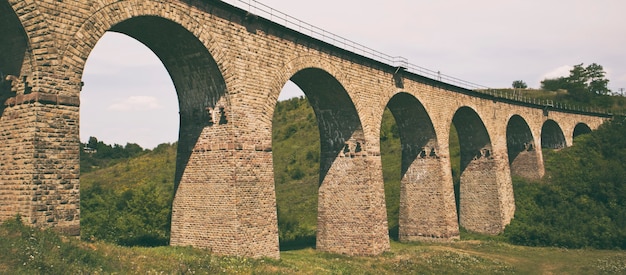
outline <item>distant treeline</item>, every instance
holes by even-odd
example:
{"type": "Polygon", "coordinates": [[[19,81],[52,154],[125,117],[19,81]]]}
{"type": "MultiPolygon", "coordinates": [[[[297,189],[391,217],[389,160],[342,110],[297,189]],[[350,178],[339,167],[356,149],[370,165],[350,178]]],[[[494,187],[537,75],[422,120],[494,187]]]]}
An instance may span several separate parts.
{"type": "Polygon", "coordinates": [[[106,167],[113,161],[121,159],[126,159],[135,157],[149,151],[144,149],[136,143],[128,143],[124,146],[117,144],[110,145],[98,140],[97,138],[92,136],[87,143],[82,143],[82,148],[80,156],[81,158],[81,172],[85,173],[93,170],[94,169],[106,167]]]}

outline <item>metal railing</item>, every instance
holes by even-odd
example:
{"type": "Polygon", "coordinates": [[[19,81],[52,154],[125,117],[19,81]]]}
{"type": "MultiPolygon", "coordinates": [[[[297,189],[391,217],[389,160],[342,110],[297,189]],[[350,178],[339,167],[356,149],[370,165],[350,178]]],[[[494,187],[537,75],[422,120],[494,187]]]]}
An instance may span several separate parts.
{"type": "Polygon", "coordinates": [[[571,111],[613,115],[609,111],[588,107],[563,104],[549,100],[544,100],[521,96],[521,95],[505,91],[495,89],[441,73],[440,71],[436,71],[413,64],[409,63],[406,58],[399,56],[392,56],[340,36],[315,26],[275,9],[255,0],[223,0],[223,1],[239,8],[245,10],[254,15],[259,16],[288,28],[324,42],[391,66],[404,68],[406,71],[442,82],[470,90],[476,92],[490,95],[494,97],[530,104],[571,111]]]}

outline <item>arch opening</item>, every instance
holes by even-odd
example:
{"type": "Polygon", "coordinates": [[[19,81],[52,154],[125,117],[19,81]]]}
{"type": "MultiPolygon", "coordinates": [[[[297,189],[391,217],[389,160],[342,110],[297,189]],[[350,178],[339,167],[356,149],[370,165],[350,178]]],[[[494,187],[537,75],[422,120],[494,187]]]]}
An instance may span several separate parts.
{"type": "Polygon", "coordinates": [[[307,247],[315,247],[317,220],[318,186],[319,188],[320,144],[318,123],[314,112],[307,98],[303,96],[287,98],[288,95],[302,95],[300,88],[289,80],[283,88],[275,108],[272,120],[272,151],[279,236],[279,247],[281,251],[285,251],[307,247]]]}
{"type": "Polygon", "coordinates": [[[458,235],[458,226],[449,224],[452,217],[452,223],[456,223],[456,216],[449,214],[454,212],[454,202],[447,202],[445,197],[446,190],[452,191],[452,182],[444,177],[437,138],[431,119],[423,105],[412,95],[405,93],[399,93],[390,99],[387,105],[387,110],[383,117],[381,129],[381,152],[385,182],[386,196],[386,202],[388,210],[388,220],[391,236],[396,237],[401,241],[412,241],[431,238],[450,238],[458,235]],[[394,150],[401,151],[394,154],[401,155],[400,160],[391,158],[394,150]]]}
{"type": "Polygon", "coordinates": [[[400,135],[397,122],[387,105],[384,111],[381,123],[380,132],[380,148],[385,194],[385,203],[387,212],[389,237],[395,240],[399,240],[399,226],[401,191],[402,167],[402,147],[400,139],[400,135]]]}
{"type": "MultiPolygon", "coordinates": [[[[165,130],[175,131],[178,127],[178,133],[166,137],[178,141],[172,145],[158,146],[152,150],[153,158],[164,158],[163,167],[129,178],[116,179],[139,187],[126,190],[116,199],[126,202],[121,204],[122,208],[135,203],[152,204],[149,212],[129,213],[125,215],[140,215],[135,220],[141,220],[145,224],[122,223],[119,218],[111,217],[102,227],[111,226],[115,224],[126,227],[136,233],[136,238],[117,242],[121,244],[150,246],[168,244],[172,227],[172,201],[191,155],[194,147],[204,129],[228,123],[228,103],[225,98],[226,84],[217,64],[203,43],[193,34],[178,23],[164,18],[153,16],[138,16],[116,23],[108,30],[109,34],[144,44],[146,52],[151,52],[153,60],[148,62],[161,67],[160,79],[155,80],[155,76],[148,76],[150,83],[136,87],[113,75],[107,75],[99,80],[91,80],[85,74],[88,64],[83,72],[85,87],[105,85],[101,82],[107,82],[114,90],[115,87],[136,89],[137,93],[133,92],[123,96],[119,102],[104,109],[130,117],[140,116],[136,121],[138,129],[152,127],[154,131],[146,136],[158,135],[165,130]],[[142,226],[148,228],[159,228],[140,236],[142,226]],[[155,231],[159,232],[157,236],[151,235],[155,231]],[[125,111],[136,111],[126,115],[125,111]],[[152,121],[153,125],[146,125],[148,121],[152,121]],[[163,123],[166,119],[171,123],[163,123]]],[[[88,191],[89,185],[82,180],[81,195],[83,199],[83,228],[89,223],[101,223],[101,220],[90,220],[88,210],[97,208],[88,191]]],[[[137,60],[137,64],[117,69],[133,78],[139,78],[147,72],[155,72],[141,65],[147,60],[137,60]]],[[[89,91],[82,90],[81,95],[81,112],[89,111],[89,91]]],[[[133,138],[132,129],[119,132],[127,138],[133,138]]],[[[132,172],[137,164],[126,163],[126,170],[132,172]]],[[[90,187],[105,189],[105,183],[99,182],[90,187]]],[[[91,237],[89,232],[97,232],[97,228],[82,234],[84,239],[91,237]]],[[[160,144],[171,140],[158,140],[160,144]]],[[[101,118],[108,115],[97,114],[101,118]]],[[[156,169],[154,166],[145,169],[156,169]]],[[[104,207],[111,206],[107,203],[104,207]]]]}
{"type": "Polygon", "coordinates": [[[557,150],[566,147],[566,143],[564,135],[562,130],[560,126],[553,120],[548,120],[543,123],[541,134],[541,147],[544,149],[550,149],[557,150]]]}
{"type": "MultiPolygon", "coordinates": [[[[365,141],[362,125],[354,103],[339,80],[324,69],[316,67],[306,67],[294,73],[290,79],[304,93],[315,116],[306,117],[311,122],[316,119],[319,133],[319,161],[318,180],[316,185],[317,199],[317,212],[314,243],[316,249],[333,253],[365,255],[378,253],[384,246],[385,239],[388,247],[388,238],[383,230],[386,226],[386,215],[383,209],[372,209],[371,204],[374,199],[370,174],[366,171],[370,164],[368,160],[368,145],[365,141]],[[384,226],[377,226],[372,231],[372,224],[379,224],[384,226]],[[382,245],[368,245],[374,242],[382,245]]],[[[277,199],[283,197],[277,187],[277,199]]],[[[311,158],[315,158],[316,153],[310,153],[311,158]]],[[[380,206],[384,199],[381,193],[380,206]]],[[[309,247],[313,242],[309,237],[309,247]]],[[[280,219],[279,228],[283,226],[280,219]]],[[[379,189],[382,193],[382,182],[379,189]]],[[[275,165],[274,169],[281,169],[275,165]]],[[[282,149],[273,148],[277,151],[282,149]]]]}
{"type": "Polygon", "coordinates": [[[357,154],[363,154],[366,145],[360,120],[355,107],[347,92],[339,82],[331,75],[321,69],[309,68],[300,71],[291,77],[291,81],[295,84],[303,91],[314,111],[317,118],[320,137],[320,169],[319,184],[322,185],[325,181],[328,174],[338,156],[345,157],[353,157],[357,154]]]}
{"type": "MultiPolygon", "coordinates": [[[[502,229],[502,221],[500,207],[494,200],[499,199],[497,177],[495,172],[496,168],[490,137],[482,120],[474,110],[468,107],[461,107],[454,115],[451,127],[456,130],[457,137],[452,136],[455,132],[450,130],[450,141],[458,139],[459,149],[459,172],[458,183],[455,182],[455,195],[457,202],[459,225],[469,231],[490,234],[498,234],[502,229]]],[[[454,158],[453,145],[451,141],[451,158],[454,158]]]]}
{"type": "Polygon", "coordinates": [[[167,70],[174,84],[178,98],[180,116],[175,185],[177,186],[182,177],[193,148],[205,127],[226,124],[228,120],[228,113],[229,103],[226,97],[226,86],[224,78],[216,62],[211,54],[198,38],[179,24],[160,17],[152,16],[141,16],[124,21],[113,26],[111,30],[125,34],[141,42],[153,51],[159,58],[167,70]]]}
{"type": "Polygon", "coordinates": [[[591,128],[586,124],[584,123],[578,123],[575,127],[573,132],[573,136],[574,140],[578,137],[582,135],[588,134],[592,132],[591,128]]]}
{"type": "Polygon", "coordinates": [[[534,180],[542,178],[543,170],[535,143],[530,128],[524,119],[518,115],[514,115],[509,120],[506,131],[507,139],[507,150],[510,169],[512,175],[534,180]]]}

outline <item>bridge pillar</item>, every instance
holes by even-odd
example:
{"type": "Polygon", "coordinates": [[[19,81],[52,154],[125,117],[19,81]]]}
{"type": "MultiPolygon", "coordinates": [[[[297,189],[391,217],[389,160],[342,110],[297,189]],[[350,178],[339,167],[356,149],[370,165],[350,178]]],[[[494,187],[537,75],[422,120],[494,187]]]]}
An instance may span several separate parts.
{"type": "Polygon", "coordinates": [[[453,119],[453,123],[457,131],[460,144],[460,157],[461,171],[459,191],[459,222],[466,230],[487,234],[498,234],[502,232],[505,226],[509,224],[515,209],[509,163],[508,164],[506,139],[500,138],[491,139],[484,124],[476,112],[467,107],[463,107],[458,110],[453,119]]]}
{"type": "Polygon", "coordinates": [[[172,213],[171,245],[183,246],[188,245],[210,249],[214,253],[224,255],[279,258],[278,234],[274,185],[272,167],[271,147],[239,142],[226,125],[206,127],[192,151],[175,194],[172,213]]]}
{"type": "MultiPolygon", "coordinates": [[[[365,151],[355,152],[354,148],[339,153],[334,159],[319,189],[317,237],[316,249],[327,252],[350,255],[377,255],[390,249],[388,233],[386,212],[384,198],[384,188],[382,178],[382,166],[379,156],[368,155],[365,151]]],[[[329,158],[333,156],[322,156],[329,158]]]]}
{"type": "Polygon", "coordinates": [[[497,234],[502,230],[500,204],[497,191],[498,180],[497,175],[494,171],[496,166],[494,160],[489,157],[481,157],[472,161],[465,169],[462,174],[460,179],[459,196],[460,203],[459,208],[460,224],[468,230],[480,233],[497,234]]]}
{"type": "Polygon", "coordinates": [[[488,156],[484,154],[475,157],[468,165],[462,173],[459,194],[460,192],[460,224],[468,230],[480,233],[489,234],[498,234],[502,232],[505,226],[509,224],[513,216],[515,208],[512,186],[508,165],[502,152],[494,151],[493,154],[488,156]]]}
{"type": "Polygon", "coordinates": [[[72,235],[79,235],[79,155],[80,145],[78,133],[78,98],[33,92],[28,94],[20,94],[7,100],[0,121],[0,182],[0,220],[5,220],[19,214],[25,223],[38,227],[48,227],[72,235]]]}
{"type": "Polygon", "coordinates": [[[454,194],[451,176],[443,171],[444,167],[450,167],[447,163],[443,163],[442,159],[434,152],[425,152],[413,161],[401,180],[399,219],[399,240],[403,242],[414,241],[445,241],[459,238],[458,223],[454,201],[454,194]]]}
{"type": "Polygon", "coordinates": [[[510,164],[511,168],[511,174],[527,179],[534,180],[538,180],[542,178],[544,174],[543,161],[540,153],[536,150],[540,150],[535,147],[524,150],[518,153],[514,160],[512,160],[510,164]]]}

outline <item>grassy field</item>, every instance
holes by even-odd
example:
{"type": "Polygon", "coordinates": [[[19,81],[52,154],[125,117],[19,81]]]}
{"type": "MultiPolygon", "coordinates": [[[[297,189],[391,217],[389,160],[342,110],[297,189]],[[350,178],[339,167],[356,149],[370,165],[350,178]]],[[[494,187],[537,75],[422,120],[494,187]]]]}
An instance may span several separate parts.
{"type": "MultiPolygon", "coordinates": [[[[156,227],[160,243],[166,243],[169,235],[169,216],[173,191],[173,180],[176,146],[167,144],[134,158],[117,160],[108,165],[81,175],[81,222],[82,240],[60,236],[50,231],[42,231],[25,226],[14,220],[0,225],[0,274],[267,274],[626,274],[626,250],[606,250],[527,247],[508,244],[503,236],[488,237],[462,232],[461,241],[449,243],[391,243],[391,250],[375,257],[350,257],[319,252],[314,249],[317,208],[317,193],[319,166],[319,136],[313,111],[305,100],[293,99],[279,104],[274,119],[274,167],[281,242],[281,260],[213,256],[210,251],[188,247],[138,247],[120,237],[136,234],[154,233],[156,227]],[[153,211],[139,212],[140,208],[148,208],[153,211]],[[142,216],[147,222],[137,223],[142,216]],[[113,243],[125,243],[130,246],[121,246],[113,243]]],[[[394,126],[392,115],[386,110],[381,128],[381,155],[390,230],[392,235],[397,235],[399,190],[400,184],[400,145],[398,131],[394,126]]],[[[454,126],[450,135],[452,172],[458,182],[459,148],[454,126]]],[[[616,144],[624,138],[616,138],[606,144],[616,144]]],[[[565,226],[559,226],[557,231],[563,235],[565,226]]]]}
{"type": "Polygon", "coordinates": [[[0,225],[0,273],[5,274],[209,274],[396,274],[626,274],[626,251],[576,250],[516,246],[493,240],[472,240],[447,243],[415,243],[405,244],[392,242],[391,251],[372,257],[351,257],[325,253],[309,248],[281,252],[281,260],[215,256],[205,250],[188,247],[127,247],[101,242],[82,241],[57,235],[53,232],[33,229],[13,220],[0,225]]]}

